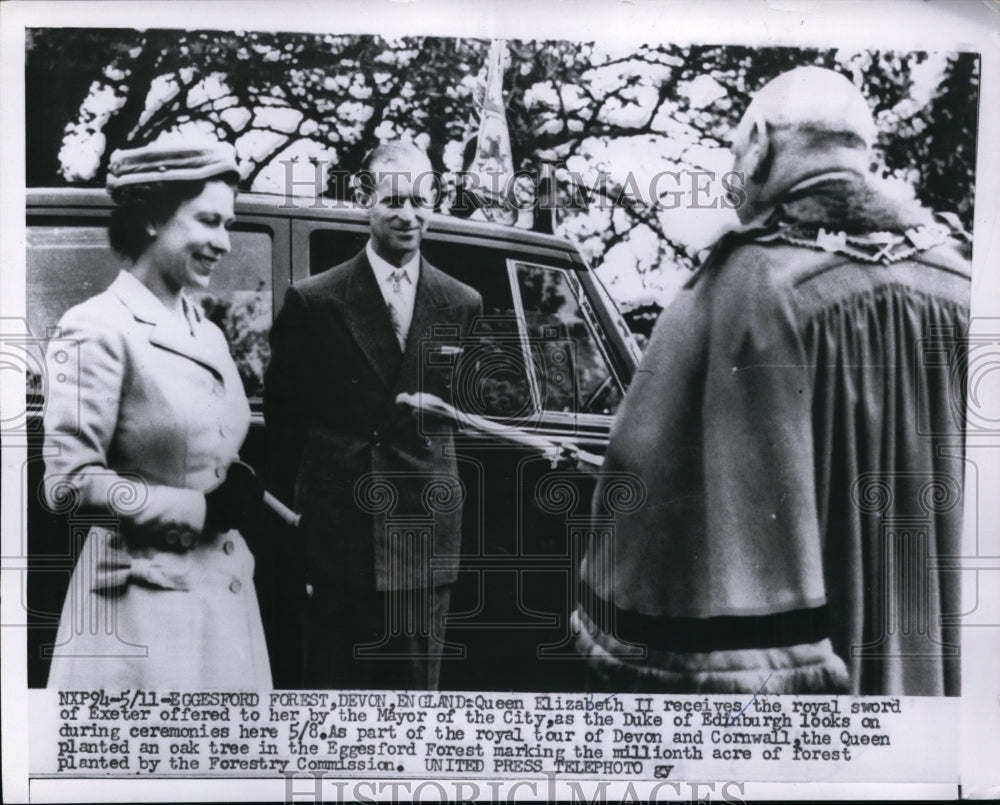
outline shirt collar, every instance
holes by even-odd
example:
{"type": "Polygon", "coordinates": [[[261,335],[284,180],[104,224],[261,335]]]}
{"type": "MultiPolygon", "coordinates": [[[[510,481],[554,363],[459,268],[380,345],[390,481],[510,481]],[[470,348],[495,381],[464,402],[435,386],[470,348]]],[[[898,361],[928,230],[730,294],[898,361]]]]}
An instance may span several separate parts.
{"type": "Polygon", "coordinates": [[[377,255],[370,239],[366,245],[366,255],[380,285],[389,279],[391,272],[402,271],[406,273],[415,287],[419,272],[420,256],[419,251],[414,258],[402,266],[398,267],[393,265],[377,255]]]}

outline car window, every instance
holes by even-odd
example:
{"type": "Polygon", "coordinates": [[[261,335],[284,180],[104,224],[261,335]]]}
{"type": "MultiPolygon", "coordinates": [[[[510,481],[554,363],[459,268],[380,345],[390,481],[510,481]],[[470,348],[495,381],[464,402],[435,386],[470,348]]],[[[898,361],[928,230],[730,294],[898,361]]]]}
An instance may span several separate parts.
{"type": "MultiPolygon", "coordinates": [[[[268,337],[272,315],[272,235],[266,229],[236,225],[231,232],[232,250],[217,266],[209,289],[190,294],[200,303],[208,318],[222,329],[240,373],[248,398],[260,398],[263,386],[263,371],[269,357],[268,337]]],[[[27,234],[27,316],[33,335],[43,335],[56,324],[67,309],[104,290],[129,262],[115,253],[108,243],[106,223],[94,224],[93,219],[76,222],[33,222],[29,218],[27,234]]],[[[29,393],[37,384],[37,379],[29,377],[29,393]]]]}
{"type": "Polygon", "coordinates": [[[314,275],[348,260],[360,252],[364,247],[369,237],[367,230],[357,231],[339,229],[317,228],[312,231],[309,238],[309,265],[310,275],[314,275]]]}
{"type": "Polygon", "coordinates": [[[502,419],[536,418],[539,410],[530,361],[526,360],[524,331],[519,322],[505,254],[500,249],[455,243],[443,240],[428,239],[421,248],[428,261],[460,281],[476,289],[483,298],[483,315],[472,334],[476,345],[462,357],[463,379],[454,387],[456,405],[471,413],[502,419]]]}
{"type": "Polygon", "coordinates": [[[215,270],[210,287],[196,295],[208,317],[223,331],[240,374],[248,398],[259,399],[263,392],[263,375],[270,357],[269,334],[273,316],[272,297],[272,234],[266,230],[234,228],[230,233],[232,250],[219,264],[215,270]]]}
{"type": "Polygon", "coordinates": [[[622,398],[622,390],[596,337],[594,323],[584,313],[578,300],[580,286],[572,273],[564,269],[523,262],[514,262],[528,339],[537,355],[535,361],[538,374],[539,392],[543,410],[553,412],[613,415],[622,398]]]}

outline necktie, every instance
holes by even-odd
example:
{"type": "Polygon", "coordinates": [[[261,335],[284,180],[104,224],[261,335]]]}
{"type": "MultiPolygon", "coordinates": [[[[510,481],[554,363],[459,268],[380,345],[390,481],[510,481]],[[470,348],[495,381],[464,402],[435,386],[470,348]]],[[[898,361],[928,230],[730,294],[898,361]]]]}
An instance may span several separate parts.
{"type": "Polygon", "coordinates": [[[393,293],[398,294],[401,292],[401,284],[404,279],[408,284],[412,284],[408,273],[401,270],[396,270],[389,274],[388,279],[392,284],[392,289],[393,293]]]}
{"type": "Polygon", "coordinates": [[[391,323],[401,350],[405,352],[406,334],[403,329],[399,314],[395,305],[390,301],[387,306],[391,323]]]}
{"type": "Polygon", "coordinates": [[[404,303],[402,296],[402,281],[411,282],[408,274],[401,270],[390,272],[388,280],[391,284],[391,296],[397,297],[395,303],[391,298],[387,300],[387,306],[391,322],[401,350],[405,352],[407,334],[403,325],[399,307],[404,303]]]}

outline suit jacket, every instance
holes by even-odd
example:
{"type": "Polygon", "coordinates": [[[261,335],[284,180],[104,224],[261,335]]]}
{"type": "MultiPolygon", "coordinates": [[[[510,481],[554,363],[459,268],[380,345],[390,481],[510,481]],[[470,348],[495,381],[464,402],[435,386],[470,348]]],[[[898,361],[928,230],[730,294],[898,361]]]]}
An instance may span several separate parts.
{"type": "Polygon", "coordinates": [[[204,533],[205,493],[222,482],[248,431],[250,411],[240,378],[221,331],[189,306],[189,324],[175,318],[143,284],[123,271],[106,291],[67,311],[60,323],[60,336],[49,343],[47,359],[49,381],[44,418],[46,442],[44,497],[49,507],[71,515],[69,537],[84,523],[89,531],[74,571],[59,628],[49,685],[62,688],[161,686],[236,688],[270,687],[270,671],[253,581],[254,559],[239,532],[204,533]],[[113,629],[79,629],[81,624],[103,623],[113,607],[113,629]]]}
{"type": "Polygon", "coordinates": [[[483,303],[478,293],[422,260],[405,352],[401,353],[374,273],[363,251],[354,258],[290,288],[271,332],[271,359],[265,377],[264,407],[269,437],[273,489],[302,512],[307,576],[312,583],[384,590],[426,587],[455,581],[461,540],[462,493],[454,453],[451,425],[430,423],[399,408],[395,402],[398,393],[424,391],[450,399],[454,358],[483,303]],[[436,557],[436,571],[429,569],[431,556],[436,557]]]}

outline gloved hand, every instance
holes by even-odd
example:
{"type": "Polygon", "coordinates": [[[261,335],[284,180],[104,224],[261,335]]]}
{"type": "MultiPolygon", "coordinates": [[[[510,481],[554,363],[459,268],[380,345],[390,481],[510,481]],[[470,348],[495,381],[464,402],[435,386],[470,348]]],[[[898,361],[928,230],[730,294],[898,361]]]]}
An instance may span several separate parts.
{"type": "Polygon", "coordinates": [[[263,501],[264,487],[252,467],[238,459],[229,466],[225,480],[221,485],[205,495],[207,507],[204,533],[227,531],[234,528],[245,531],[248,524],[259,522],[263,501]]]}

